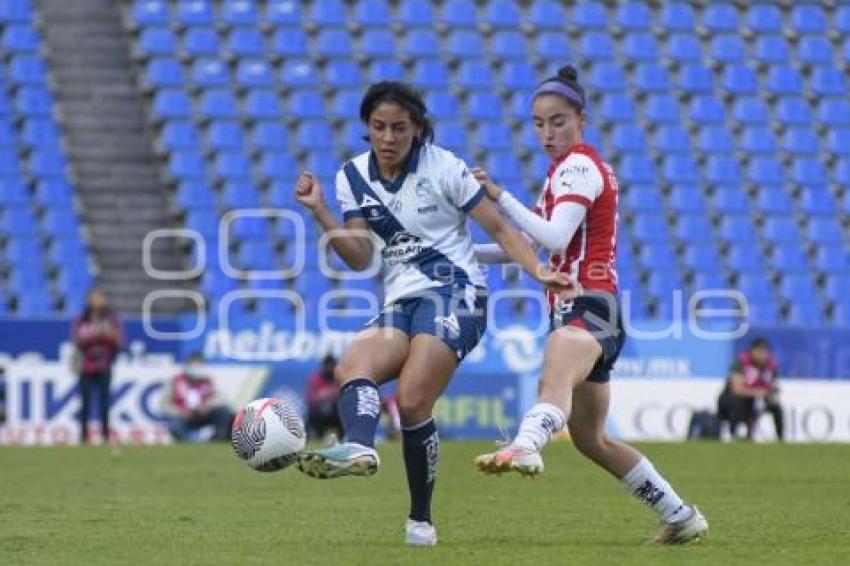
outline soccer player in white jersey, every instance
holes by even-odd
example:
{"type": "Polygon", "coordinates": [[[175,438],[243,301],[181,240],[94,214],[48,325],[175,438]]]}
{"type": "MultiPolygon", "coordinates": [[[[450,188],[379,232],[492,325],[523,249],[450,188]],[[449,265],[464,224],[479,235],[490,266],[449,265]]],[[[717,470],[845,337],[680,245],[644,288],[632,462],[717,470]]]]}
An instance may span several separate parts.
{"type": "Polygon", "coordinates": [[[380,82],[369,87],[362,101],[359,115],[367,127],[371,149],[343,165],[336,178],[337,198],[345,221],[342,227],[322,199],[322,188],[309,172],[299,176],[295,198],[311,212],[324,231],[334,231],[331,245],[352,269],[365,270],[373,256],[373,234],[382,259],[386,297],[383,309],[367,329],[362,330],[336,368],[335,377],[340,386],[339,411],[347,442],[301,455],[298,468],[310,476],[320,478],[374,474],[380,462],[373,445],[380,409],[377,385],[398,377],[397,400],[403,427],[403,451],[411,500],[405,540],[407,544],[434,545],[437,539],[431,516],[431,498],[435,480],[439,443],[431,410],[460,362],[475,347],[486,328],[486,289],[466,226],[467,215],[480,224],[516,262],[543,284],[555,284],[563,279],[540,264],[530,243],[504,219],[461,159],[433,144],[433,131],[420,95],[402,82],[380,82]]]}
{"type": "MultiPolygon", "coordinates": [[[[525,475],[539,475],[544,467],[540,452],[554,434],[567,427],[576,449],[619,479],[627,490],[658,513],[665,526],[654,541],[660,543],[682,543],[705,535],[709,524],[696,507],[686,504],[644,455],[627,445],[607,437],[604,430],[610,395],[609,374],[626,338],[618,308],[615,256],[618,188],[614,173],[593,147],[581,141],[581,132],[585,119],[586,95],[574,68],[568,65],[536,87],[533,97],[533,121],[538,140],[552,160],[540,198],[533,212],[491,181],[485,171],[476,168],[473,173],[513,221],[538,244],[550,252],[550,268],[579,283],[574,291],[546,291],[550,309],[550,333],[545,347],[538,401],[524,416],[515,439],[498,451],[475,458],[476,466],[485,473],[518,472],[525,475]]],[[[495,263],[510,260],[497,244],[475,246],[480,261],[495,263]]]]}

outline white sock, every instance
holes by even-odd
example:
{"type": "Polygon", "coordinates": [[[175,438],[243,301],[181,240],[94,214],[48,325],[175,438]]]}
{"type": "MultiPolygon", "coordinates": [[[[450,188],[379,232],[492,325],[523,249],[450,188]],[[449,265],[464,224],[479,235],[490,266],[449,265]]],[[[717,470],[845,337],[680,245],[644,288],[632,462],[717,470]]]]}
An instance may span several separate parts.
{"type": "Polygon", "coordinates": [[[647,458],[643,457],[635,465],[621,480],[627,491],[641,501],[656,511],[665,522],[672,523],[686,518],[691,511],[670,485],[658,472],[647,458]]]}
{"type": "Polygon", "coordinates": [[[531,450],[539,452],[549,441],[553,435],[564,428],[566,424],[567,417],[561,409],[551,403],[537,403],[524,416],[513,444],[531,450]]]}

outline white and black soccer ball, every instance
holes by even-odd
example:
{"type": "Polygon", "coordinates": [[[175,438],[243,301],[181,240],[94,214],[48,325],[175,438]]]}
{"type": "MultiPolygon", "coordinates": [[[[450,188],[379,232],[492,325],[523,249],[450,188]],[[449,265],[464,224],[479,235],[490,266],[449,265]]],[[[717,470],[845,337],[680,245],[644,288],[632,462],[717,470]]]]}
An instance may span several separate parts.
{"type": "Polygon", "coordinates": [[[302,419],[294,405],[290,401],[274,398],[261,398],[253,401],[244,406],[237,414],[234,420],[231,433],[231,443],[237,455],[255,470],[267,472],[281,470],[291,465],[296,461],[298,453],[304,448],[306,436],[302,419]]]}

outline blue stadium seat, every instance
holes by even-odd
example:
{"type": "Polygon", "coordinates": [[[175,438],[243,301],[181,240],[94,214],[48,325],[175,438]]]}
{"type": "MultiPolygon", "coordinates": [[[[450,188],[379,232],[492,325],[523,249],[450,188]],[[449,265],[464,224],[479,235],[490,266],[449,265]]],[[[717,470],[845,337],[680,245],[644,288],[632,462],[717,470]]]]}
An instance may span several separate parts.
{"type": "Polygon", "coordinates": [[[40,55],[17,55],[11,58],[8,70],[8,77],[11,82],[17,85],[25,85],[40,86],[45,85],[47,78],[47,71],[44,61],[40,55]]]}
{"type": "Polygon", "coordinates": [[[782,244],[799,241],[800,234],[795,221],[791,215],[786,216],[768,216],[763,227],[762,232],[763,237],[771,243],[782,244]]]}
{"type": "MultiPolygon", "coordinates": [[[[42,205],[49,207],[57,206],[62,207],[73,207],[74,189],[69,183],[64,180],[52,179],[45,179],[39,181],[36,185],[35,196],[37,201],[42,205]]],[[[3,191],[8,191],[8,194],[13,195],[15,194],[4,185],[3,191]]]]}
{"type": "Polygon", "coordinates": [[[815,4],[798,4],[793,7],[790,16],[791,29],[800,34],[819,34],[824,35],[827,31],[827,19],[822,7],[815,4]]]}
{"type": "Polygon", "coordinates": [[[804,155],[810,155],[818,153],[819,149],[818,144],[819,144],[818,137],[814,132],[807,128],[790,128],[785,131],[782,140],[782,150],[788,153],[804,155]]]}
{"type": "Polygon", "coordinates": [[[764,35],[757,37],[755,45],[754,52],[756,60],[770,64],[787,64],[790,58],[790,54],[787,41],[782,35],[764,35]]]}
{"type": "Polygon", "coordinates": [[[704,244],[690,245],[686,247],[683,257],[683,264],[688,268],[697,271],[703,270],[707,271],[712,270],[716,270],[721,264],[720,257],[716,247],[713,243],[706,243],[704,244]]]}
{"type": "Polygon", "coordinates": [[[476,120],[497,120],[501,118],[502,114],[502,106],[500,98],[493,93],[480,91],[477,91],[470,94],[466,104],[467,112],[467,117],[476,120]]]}
{"type": "Polygon", "coordinates": [[[301,123],[298,127],[296,135],[296,143],[299,148],[311,150],[328,150],[333,148],[334,137],[333,132],[328,124],[323,121],[307,121],[301,123]]]}
{"type": "Polygon", "coordinates": [[[256,208],[261,206],[258,191],[244,174],[237,177],[229,177],[236,180],[227,180],[222,188],[220,200],[224,210],[238,209],[243,208],[256,208]]]}
{"type": "Polygon", "coordinates": [[[47,233],[54,236],[63,235],[78,234],[80,226],[78,218],[73,210],[52,208],[47,210],[41,220],[41,227],[47,233]]]}
{"type": "Polygon", "coordinates": [[[788,323],[801,326],[819,326],[824,324],[826,319],[818,301],[812,302],[801,302],[791,300],[788,316],[788,323]]]}
{"type": "Polygon", "coordinates": [[[698,38],[691,33],[683,33],[679,32],[672,35],[667,39],[666,46],[666,52],[668,57],[673,60],[680,63],[698,63],[702,61],[702,48],[698,38]]]}
{"type": "Polygon", "coordinates": [[[227,27],[246,26],[254,26],[258,23],[259,15],[255,2],[247,2],[243,0],[225,0],[219,11],[219,18],[227,27]]]}
{"type": "Polygon", "coordinates": [[[840,244],[843,239],[842,229],[838,220],[834,217],[824,216],[826,217],[814,217],[810,218],[806,231],[806,237],[812,242],[819,245],[832,244],[840,244]]]}
{"type": "Polygon", "coordinates": [[[211,1],[201,0],[181,0],[177,2],[174,20],[182,26],[189,27],[199,26],[212,27],[214,23],[214,17],[212,5],[211,1]]]}
{"type": "Polygon", "coordinates": [[[708,244],[714,241],[713,233],[711,223],[708,216],[703,212],[692,214],[683,214],[678,216],[674,228],[674,233],[677,238],[684,242],[692,244],[708,244]]]}
{"type": "Polygon", "coordinates": [[[541,149],[539,143],[533,124],[527,121],[522,124],[522,129],[520,135],[520,142],[519,146],[520,150],[533,154],[541,149]]]}
{"type": "Polygon", "coordinates": [[[703,14],[703,25],[711,32],[717,33],[738,31],[739,25],[739,19],[737,10],[733,4],[723,3],[713,3],[707,6],[703,14]]]}
{"type": "Polygon", "coordinates": [[[299,170],[295,161],[292,157],[285,153],[281,153],[281,149],[268,148],[269,150],[263,152],[260,159],[258,170],[261,176],[272,181],[281,180],[288,183],[290,192],[292,188],[291,182],[297,177],[299,170]]]}
{"type": "Polygon", "coordinates": [[[391,58],[395,57],[395,47],[396,43],[395,39],[390,31],[386,29],[367,29],[362,36],[360,42],[360,51],[366,58],[391,58]]]}
{"type": "Polygon", "coordinates": [[[681,154],[673,154],[665,157],[662,169],[663,177],[671,183],[698,183],[700,179],[699,170],[695,162],[689,155],[681,154]]]}
{"type": "MultiPolygon", "coordinates": [[[[834,166],[832,178],[837,184],[850,185],[850,158],[845,157],[839,159],[834,166]]],[[[850,215],[850,190],[845,195],[844,205],[842,210],[846,213],[850,215]]]]}
{"type": "Polygon", "coordinates": [[[508,151],[512,149],[513,143],[513,137],[510,129],[507,125],[497,122],[485,122],[479,126],[475,134],[476,144],[479,149],[486,151],[508,151]]]}
{"type": "Polygon", "coordinates": [[[749,217],[743,216],[726,216],[721,218],[717,233],[720,238],[730,242],[745,243],[752,246],[752,242],[756,240],[756,232],[752,221],[749,217]]]}
{"type": "MultiPolygon", "coordinates": [[[[766,264],[764,255],[758,247],[747,241],[741,241],[736,238],[725,238],[731,242],[727,256],[727,260],[730,268],[735,272],[745,274],[752,273],[763,277],[766,270],[766,264]]],[[[744,289],[738,286],[745,295],[749,294],[744,289]]]]}
{"type": "Polygon", "coordinates": [[[800,38],[798,46],[798,57],[801,62],[805,64],[818,66],[819,65],[830,65],[833,61],[833,49],[832,45],[827,37],[818,35],[807,35],[800,38]]]}
{"type": "Polygon", "coordinates": [[[824,287],[824,293],[832,302],[850,305],[850,297],[848,297],[847,290],[850,286],[850,276],[845,269],[841,272],[833,274],[825,278],[824,287]]]}
{"type": "Polygon", "coordinates": [[[804,213],[808,215],[827,215],[834,214],[837,209],[837,204],[833,196],[825,186],[810,185],[802,190],[799,199],[799,209],[804,213]]]}
{"type": "Polygon", "coordinates": [[[812,122],[812,113],[809,105],[804,98],[797,96],[781,97],[775,106],[776,118],[779,123],[786,127],[798,125],[803,126],[810,126],[812,122]]]}
{"type": "Polygon", "coordinates": [[[635,216],[631,232],[633,237],[644,242],[669,242],[670,234],[668,223],[665,217],[661,214],[640,214],[635,216]]]}
{"type": "Polygon", "coordinates": [[[698,136],[697,145],[699,150],[705,153],[734,153],[734,143],[731,135],[727,129],[721,125],[716,126],[707,126],[701,129],[698,136]]]}
{"type": "Polygon", "coordinates": [[[553,60],[558,62],[569,59],[572,55],[572,51],[568,40],[565,34],[556,32],[542,32],[537,35],[535,43],[535,51],[538,57],[547,60],[553,60]]]}
{"type": "Polygon", "coordinates": [[[18,138],[16,129],[9,118],[0,113],[0,147],[12,149],[18,146],[19,141],[23,142],[27,145],[35,145],[42,142],[46,143],[50,140],[40,137],[34,139],[31,137],[27,140],[26,128],[28,124],[35,123],[45,123],[54,124],[50,118],[34,118],[25,121],[24,130],[20,141],[18,138]]]}
{"type": "MultiPolygon", "coordinates": [[[[244,240],[262,240],[268,238],[269,228],[268,219],[260,217],[241,217],[233,220],[230,226],[230,233],[237,241],[244,240]]],[[[242,242],[242,246],[247,242],[242,242]]]]}
{"type": "Polygon", "coordinates": [[[817,95],[822,96],[845,96],[847,91],[847,83],[845,79],[845,74],[834,67],[816,67],[812,74],[810,81],[811,90],[817,95]]]}
{"type": "Polygon", "coordinates": [[[669,73],[665,67],[651,63],[639,64],[635,70],[635,85],[641,92],[650,93],[661,93],[670,91],[670,80],[669,73]]]}
{"type": "Polygon", "coordinates": [[[290,114],[299,119],[319,119],[325,116],[324,97],[320,91],[311,89],[307,90],[294,91],[290,96],[288,107],[290,114]]]}
{"type": "Polygon", "coordinates": [[[634,154],[625,155],[619,168],[619,172],[624,182],[650,184],[656,182],[656,176],[655,167],[652,162],[646,155],[634,154]]]}
{"type": "MultiPolygon", "coordinates": [[[[850,275],[850,253],[840,245],[832,244],[826,244],[817,247],[815,253],[815,258],[814,262],[817,269],[829,275],[841,274],[850,275]]],[[[846,288],[841,292],[846,295],[846,288]]]]}
{"type": "Polygon", "coordinates": [[[794,212],[793,202],[788,192],[781,186],[760,186],[756,194],[756,208],[760,211],[767,214],[786,215],[790,215],[794,212]]]}
{"type": "Polygon", "coordinates": [[[613,93],[604,97],[599,109],[599,117],[605,120],[616,122],[634,122],[636,114],[634,105],[631,99],[626,95],[613,93]]]}
{"type": "Polygon", "coordinates": [[[731,156],[723,155],[711,155],[706,162],[705,171],[705,177],[710,183],[727,185],[740,183],[741,178],[740,166],[737,159],[731,156]]]}
{"type": "Polygon", "coordinates": [[[362,93],[360,89],[341,89],[336,92],[332,100],[329,113],[330,117],[354,120],[359,120],[359,109],[362,93]]]}
{"type": "Polygon", "coordinates": [[[399,61],[393,60],[376,60],[371,63],[369,71],[369,81],[373,83],[385,80],[405,80],[407,76],[407,72],[399,61]]]}
{"type": "Polygon", "coordinates": [[[694,271],[691,286],[692,291],[716,289],[727,289],[730,287],[727,278],[717,269],[722,265],[718,263],[712,268],[708,269],[704,267],[694,271]]]}
{"type": "Polygon", "coordinates": [[[615,53],[612,37],[606,32],[598,31],[590,31],[583,34],[579,42],[579,55],[584,58],[592,61],[613,59],[615,53]]]}
{"type": "Polygon", "coordinates": [[[740,138],[740,149],[751,154],[774,154],[777,150],[777,144],[772,129],[766,126],[748,126],[743,129],[740,138]]]}
{"type": "Polygon", "coordinates": [[[445,119],[454,120],[460,118],[460,107],[456,97],[447,91],[429,91],[425,96],[426,104],[432,116],[438,119],[445,119]]]}
{"type": "Polygon", "coordinates": [[[767,81],[768,90],[781,96],[790,95],[801,94],[802,88],[802,80],[798,71],[791,67],[787,66],[772,66],[769,71],[767,81]]]}
{"type": "Polygon", "coordinates": [[[203,157],[198,150],[184,150],[172,152],[169,158],[169,162],[168,169],[171,176],[178,180],[195,179],[203,179],[205,176],[206,165],[203,157]]]}
{"type": "Polygon", "coordinates": [[[841,156],[850,156],[850,128],[830,128],[827,132],[826,149],[830,154],[841,156]]]}
{"type": "Polygon", "coordinates": [[[724,64],[739,64],[746,60],[746,50],[743,39],[738,34],[718,34],[713,36],[710,42],[709,49],[710,58],[717,62],[724,64]]]}
{"type": "Polygon", "coordinates": [[[653,62],[658,61],[660,52],[653,35],[649,33],[638,32],[636,33],[630,33],[625,36],[622,41],[622,53],[628,59],[636,61],[653,62]]]}
{"type": "Polygon", "coordinates": [[[28,167],[30,172],[38,178],[65,178],[67,173],[68,165],[66,159],[61,153],[51,150],[36,150],[31,153],[28,160],[28,167]]]}
{"type": "Polygon", "coordinates": [[[157,117],[161,119],[168,119],[187,118],[191,113],[191,103],[188,96],[182,90],[174,89],[166,89],[158,91],[154,96],[153,110],[157,117]]]}
{"type": "Polygon", "coordinates": [[[686,94],[699,94],[710,93],[714,87],[713,73],[708,69],[696,63],[682,65],[679,71],[679,78],[678,85],[686,94]]]}
{"type": "Polygon", "coordinates": [[[205,209],[191,209],[187,211],[184,223],[186,228],[197,231],[208,241],[216,241],[219,230],[219,220],[214,211],[205,209]]]}
{"type": "Polygon", "coordinates": [[[340,88],[355,87],[362,84],[362,78],[360,74],[360,68],[353,62],[349,60],[341,60],[337,61],[330,61],[326,67],[325,72],[325,84],[335,89],[340,88]]]}
{"type": "Polygon", "coordinates": [[[159,88],[178,87],[182,86],[184,80],[182,67],[176,59],[168,58],[157,58],[149,61],[145,73],[145,81],[148,86],[154,88],[159,88]]]}
{"type": "Polygon", "coordinates": [[[336,58],[345,58],[349,57],[353,50],[353,46],[350,34],[346,30],[340,29],[321,29],[314,43],[315,54],[320,57],[333,59],[336,58]]]}
{"type": "Polygon", "coordinates": [[[833,15],[833,24],[837,32],[845,34],[850,34],[850,5],[844,5],[840,6],[837,6],[833,15]]]}
{"type": "Polygon", "coordinates": [[[402,0],[398,8],[398,21],[406,28],[421,27],[432,28],[434,24],[434,16],[432,7],[429,2],[423,2],[415,0],[402,0]]]}
{"type": "Polygon", "coordinates": [[[481,35],[475,32],[463,30],[450,32],[448,40],[447,53],[454,58],[461,59],[481,59],[485,54],[484,44],[481,35]]]}
{"type": "Polygon", "coordinates": [[[748,305],[749,316],[748,320],[751,325],[762,325],[766,326],[779,324],[781,318],[779,312],[775,303],[763,301],[761,302],[750,302],[748,305]]]}
{"type": "Polygon", "coordinates": [[[738,96],[743,95],[755,95],[758,91],[758,82],[756,72],[751,68],[745,65],[738,65],[736,66],[730,66],[726,68],[723,75],[722,84],[723,88],[731,94],[738,96]]]}
{"type": "Polygon", "coordinates": [[[153,27],[143,29],[140,34],[138,42],[138,49],[140,54],[145,57],[173,55],[177,49],[177,42],[175,36],[169,28],[165,27],[153,27]]]}
{"type": "Polygon", "coordinates": [[[280,119],[283,114],[279,98],[274,90],[268,89],[257,89],[249,92],[244,99],[243,111],[248,117],[256,120],[273,119],[280,119]]]}
{"type": "Polygon", "coordinates": [[[201,115],[209,119],[238,119],[238,113],[236,101],[232,93],[227,90],[214,89],[204,91],[201,95],[198,102],[198,110],[201,115]]]}
{"type": "Polygon", "coordinates": [[[207,146],[216,151],[225,150],[237,150],[242,148],[245,142],[245,137],[244,132],[239,122],[234,120],[214,120],[209,124],[205,138],[207,146]]]}
{"type": "Polygon", "coordinates": [[[18,178],[21,174],[19,157],[16,149],[5,149],[0,151],[0,177],[5,177],[18,178]]]}
{"type": "Polygon", "coordinates": [[[455,1],[443,3],[441,21],[452,29],[463,28],[472,28],[476,27],[478,21],[475,3],[473,0],[455,0],[455,1]]]}
{"type": "Polygon", "coordinates": [[[531,91],[539,80],[535,70],[530,64],[523,61],[506,61],[502,66],[499,83],[506,88],[513,91],[531,91]]]}
{"type": "Polygon", "coordinates": [[[271,26],[291,26],[295,27],[300,26],[305,19],[302,12],[300,3],[292,0],[269,0],[266,4],[266,9],[264,15],[263,14],[265,23],[271,26]]]}
{"type": "Polygon", "coordinates": [[[191,75],[192,82],[196,85],[205,88],[211,88],[224,87],[230,85],[230,75],[228,67],[222,61],[212,58],[202,58],[195,61],[192,66],[191,75]]]}
{"type": "Polygon", "coordinates": [[[660,28],[677,32],[685,32],[692,33],[696,26],[693,8],[689,3],[683,2],[673,2],[661,4],[660,23],[660,28]]]}
{"type": "Polygon", "coordinates": [[[705,195],[700,189],[696,189],[691,185],[688,184],[684,185],[673,185],[668,196],[668,205],[670,210],[676,213],[705,213],[708,209],[705,195]]]}
{"type": "Polygon", "coordinates": [[[220,50],[220,44],[218,36],[214,29],[206,27],[195,27],[187,29],[183,37],[182,48],[185,53],[193,57],[199,57],[217,55],[220,50]]]}
{"type": "Polygon", "coordinates": [[[495,182],[508,186],[514,186],[521,183],[522,175],[522,168],[520,162],[511,151],[500,152],[496,151],[491,151],[487,156],[485,163],[486,170],[491,175],[495,182]]]}
{"type": "Polygon", "coordinates": [[[314,87],[318,86],[319,82],[316,70],[312,63],[308,60],[298,59],[291,59],[285,61],[281,67],[280,76],[281,83],[285,86],[295,88],[314,87]]]}
{"type": "MultiPolygon", "coordinates": [[[[27,146],[47,148],[59,148],[61,145],[61,133],[55,121],[49,118],[35,118],[23,121],[21,131],[20,142],[27,146]]],[[[2,134],[6,140],[15,143],[14,134],[9,130],[4,127],[2,134]]]]}
{"type": "Polygon", "coordinates": [[[769,118],[769,114],[767,106],[761,98],[756,96],[742,96],[735,99],[732,112],[732,118],[736,121],[745,124],[767,124],[769,118]]]}
{"type": "Polygon", "coordinates": [[[162,25],[167,25],[169,22],[168,3],[164,0],[135,0],[132,7],[132,20],[135,25],[139,27],[162,25]]]}
{"type": "Polygon", "coordinates": [[[240,28],[232,28],[227,36],[225,44],[226,51],[236,58],[249,57],[262,57],[265,52],[265,47],[263,38],[261,34],[258,30],[251,28],[240,28]]]}
{"type": "Polygon", "coordinates": [[[359,26],[365,28],[388,28],[391,22],[391,18],[389,6],[385,0],[366,0],[355,3],[353,21],[359,26]]]}
{"type": "Polygon", "coordinates": [[[315,0],[310,7],[307,20],[311,22],[320,28],[333,27],[344,27],[348,22],[348,16],[345,9],[345,3],[341,0],[315,0]]]}
{"type": "Polygon", "coordinates": [[[44,317],[52,314],[54,310],[53,305],[53,301],[46,289],[46,283],[42,280],[38,287],[42,290],[34,292],[30,291],[24,292],[24,289],[32,289],[32,287],[21,287],[18,297],[17,311],[16,312],[19,317],[44,317]]]}
{"type": "Polygon", "coordinates": [[[624,187],[621,202],[622,210],[631,212],[648,213],[663,213],[664,209],[664,201],[658,189],[653,185],[630,184],[624,187]]]}
{"type": "MultiPolygon", "coordinates": [[[[314,172],[319,178],[330,178],[331,180],[335,177],[340,164],[337,158],[324,150],[319,152],[313,152],[308,155],[307,162],[307,169],[314,172]]],[[[333,182],[325,185],[332,188],[333,182]]]]}
{"type": "Polygon", "coordinates": [[[177,190],[175,196],[175,201],[182,210],[207,209],[213,210],[215,202],[213,191],[206,183],[194,181],[187,181],[178,184],[177,190]]]}
{"type": "MultiPolygon", "coordinates": [[[[667,276],[671,272],[667,270],[677,271],[678,264],[675,252],[670,243],[665,241],[652,241],[650,240],[639,246],[638,258],[641,264],[646,268],[651,268],[654,270],[664,271],[667,276]]],[[[654,292],[650,283],[650,292],[654,292]]]]}
{"type": "Polygon", "coordinates": [[[282,124],[272,121],[267,122],[257,122],[251,130],[251,145],[260,151],[273,150],[279,151],[288,148],[288,144],[287,139],[288,135],[287,131],[282,124]]]}
{"type": "Polygon", "coordinates": [[[828,181],[828,176],[826,170],[821,162],[817,158],[800,157],[793,160],[791,168],[791,180],[798,184],[805,185],[813,184],[816,185],[825,185],[828,181]]]}
{"type": "Polygon", "coordinates": [[[523,34],[517,31],[511,31],[499,30],[492,36],[490,46],[490,53],[493,57],[504,60],[527,60],[528,56],[527,40],[523,34]]]}
{"type": "Polygon", "coordinates": [[[41,247],[36,240],[24,239],[19,239],[15,238],[8,241],[5,247],[5,259],[16,266],[23,264],[40,268],[44,260],[44,254],[41,247]]]}
{"type": "Polygon", "coordinates": [[[577,3],[573,8],[573,12],[572,23],[578,28],[583,30],[592,29],[603,29],[608,27],[608,18],[603,4],[595,1],[590,1],[577,3]]]}
{"type": "Polygon", "coordinates": [[[717,99],[710,95],[700,95],[695,97],[691,100],[690,107],[690,116],[692,121],[698,124],[718,124],[725,121],[725,110],[722,103],[717,99]]]}
{"type": "MultiPolygon", "coordinates": [[[[663,93],[653,93],[649,94],[643,106],[643,110],[647,119],[654,123],[664,126],[668,125],[679,124],[682,115],[680,106],[678,100],[674,95],[663,93]]],[[[688,147],[691,142],[688,141],[688,147]]]]}
{"type": "Polygon", "coordinates": [[[781,34],[783,26],[782,15],[779,6],[768,4],[754,4],[748,9],[746,21],[747,28],[752,31],[761,34],[781,34]]]}
{"type": "Polygon", "coordinates": [[[780,161],[774,157],[766,157],[759,156],[750,160],[747,173],[747,178],[756,185],[781,185],[785,180],[785,175],[784,170],[780,161]]]}
{"type": "Polygon", "coordinates": [[[298,57],[307,57],[309,54],[309,42],[306,34],[301,28],[292,28],[284,27],[276,30],[272,36],[271,47],[271,51],[274,55],[285,58],[298,57]]]}
{"type": "Polygon", "coordinates": [[[401,52],[407,57],[415,60],[422,58],[438,58],[440,51],[440,42],[437,36],[432,30],[414,29],[406,34],[401,52]]]}
{"type": "Polygon", "coordinates": [[[625,75],[622,69],[618,64],[612,62],[610,63],[598,63],[593,66],[589,79],[589,84],[593,90],[606,93],[610,92],[614,92],[618,93],[626,90],[627,84],[625,75]]]}
{"type": "Polygon", "coordinates": [[[8,24],[3,31],[0,45],[6,52],[13,53],[22,53],[34,52],[38,50],[40,39],[37,31],[30,23],[24,24],[8,24]]]}
{"type": "Polygon", "coordinates": [[[534,0],[529,8],[527,16],[530,24],[537,30],[549,30],[554,29],[558,30],[562,29],[564,24],[567,20],[567,16],[564,7],[560,3],[553,0],[534,0]]]}
{"type": "Polygon", "coordinates": [[[494,28],[519,28],[521,19],[521,12],[519,6],[512,0],[490,0],[485,6],[483,21],[486,24],[494,28]]]}
{"type": "Polygon", "coordinates": [[[455,80],[459,86],[465,89],[472,90],[480,89],[489,90],[493,90],[494,80],[492,71],[489,65],[484,61],[475,61],[467,60],[461,62],[455,75],[455,80]]]}
{"type": "Polygon", "coordinates": [[[687,153],[691,151],[691,140],[689,135],[679,124],[664,124],[656,130],[654,139],[655,147],[664,154],[677,153],[687,153]]]}
{"type": "Polygon", "coordinates": [[[641,1],[632,1],[620,5],[617,10],[615,18],[617,27],[626,30],[648,30],[652,24],[652,14],[648,5],[641,1]]]}
{"type": "Polygon", "coordinates": [[[642,152],[646,150],[647,146],[647,141],[643,131],[640,127],[632,124],[623,124],[615,126],[611,134],[611,146],[615,151],[623,153],[636,152],[642,152]]]}
{"type": "Polygon", "coordinates": [[[343,127],[341,139],[342,147],[351,152],[357,154],[369,149],[368,143],[363,140],[364,133],[362,124],[355,122],[349,122],[343,127]]]}
{"type": "Polygon", "coordinates": [[[244,59],[238,62],[236,73],[236,82],[241,86],[247,88],[257,88],[272,87],[275,82],[274,72],[272,68],[266,61],[258,59],[244,59]]]}
{"type": "MultiPolygon", "coordinates": [[[[292,183],[295,179],[274,179],[270,184],[266,196],[266,205],[271,207],[295,209],[298,206],[295,200],[292,183]]],[[[285,226],[293,226],[290,222],[278,223],[279,232],[285,226]]],[[[288,240],[292,242],[293,234],[288,234],[288,240]]]]}
{"type": "Polygon", "coordinates": [[[813,282],[808,274],[785,274],[779,282],[779,289],[781,294],[788,299],[792,299],[796,302],[810,301],[816,298],[817,293],[813,282]]]}

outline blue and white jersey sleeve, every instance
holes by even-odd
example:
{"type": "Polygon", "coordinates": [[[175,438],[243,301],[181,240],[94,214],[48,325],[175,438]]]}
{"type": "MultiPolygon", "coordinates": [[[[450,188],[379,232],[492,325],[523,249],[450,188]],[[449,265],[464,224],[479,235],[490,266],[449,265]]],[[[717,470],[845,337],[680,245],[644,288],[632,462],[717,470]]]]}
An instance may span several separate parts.
{"type": "Polygon", "coordinates": [[[444,172],[445,185],[448,191],[447,197],[457,208],[465,213],[469,213],[475,206],[486,194],[482,186],[477,182],[468,168],[464,161],[458,158],[453,158],[451,163],[449,164],[444,172]]]}
{"type": "Polygon", "coordinates": [[[337,172],[336,181],[336,196],[339,207],[343,216],[344,221],[354,218],[363,217],[363,213],[353,194],[348,180],[342,170],[337,172]]]}

